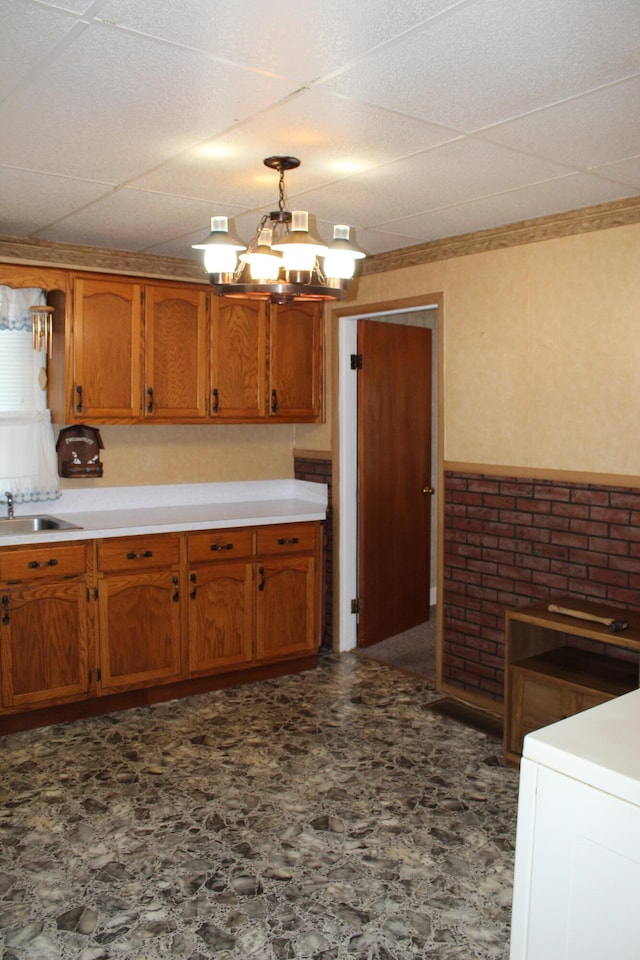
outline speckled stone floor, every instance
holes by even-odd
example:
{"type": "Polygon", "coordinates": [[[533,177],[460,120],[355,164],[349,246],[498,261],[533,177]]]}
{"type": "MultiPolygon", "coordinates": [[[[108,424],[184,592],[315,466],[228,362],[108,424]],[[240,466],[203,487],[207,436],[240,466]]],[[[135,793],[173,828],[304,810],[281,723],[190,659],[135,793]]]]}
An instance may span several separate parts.
{"type": "Polygon", "coordinates": [[[425,680],[357,656],[327,654],[314,671],[183,700],[0,738],[0,944],[2,960],[71,960],[188,958],[192,960],[290,960],[294,958],[383,960],[507,958],[517,799],[517,772],[500,766],[501,742],[425,708],[438,696],[425,680]]]}

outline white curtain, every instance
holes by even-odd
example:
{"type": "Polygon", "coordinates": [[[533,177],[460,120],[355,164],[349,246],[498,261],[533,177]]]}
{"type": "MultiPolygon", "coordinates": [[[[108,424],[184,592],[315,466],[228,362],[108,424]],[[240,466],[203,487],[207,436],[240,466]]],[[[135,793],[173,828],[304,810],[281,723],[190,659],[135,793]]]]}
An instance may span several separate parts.
{"type": "Polygon", "coordinates": [[[46,406],[46,388],[39,384],[39,372],[46,367],[46,353],[32,348],[30,307],[46,304],[46,294],[42,290],[30,288],[16,289],[0,285],[0,499],[5,491],[11,491],[17,503],[56,499],[61,496],[54,437],[50,413],[46,406]]]}

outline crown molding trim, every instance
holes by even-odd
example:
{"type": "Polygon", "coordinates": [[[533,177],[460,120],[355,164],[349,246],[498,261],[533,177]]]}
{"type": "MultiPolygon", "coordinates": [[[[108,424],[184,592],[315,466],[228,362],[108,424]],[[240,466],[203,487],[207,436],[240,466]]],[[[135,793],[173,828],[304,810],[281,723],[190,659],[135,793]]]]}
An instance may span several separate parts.
{"type": "Polygon", "coordinates": [[[454,258],[578,234],[624,226],[640,222],[640,195],[621,200],[548,216],[526,220],[487,230],[441,239],[375,255],[362,261],[361,275],[368,275],[415,266],[431,262],[454,258]]]}
{"type": "MultiPolygon", "coordinates": [[[[361,275],[365,276],[520,245],[634,224],[640,222],[640,195],[622,200],[544,217],[526,220],[496,228],[441,239],[371,256],[362,261],[361,275]]],[[[29,238],[0,235],[0,261],[42,266],[53,266],[108,273],[184,280],[207,284],[208,280],[200,264],[192,260],[104,248],[90,247],[29,238]]]]}
{"type": "Polygon", "coordinates": [[[0,261],[25,265],[52,266],[122,275],[129,275],[186,280],[208,284],[208,279],[200,264],[192,260],[110,249],[75,245],[43,240],[0,235],[0,261]]]}

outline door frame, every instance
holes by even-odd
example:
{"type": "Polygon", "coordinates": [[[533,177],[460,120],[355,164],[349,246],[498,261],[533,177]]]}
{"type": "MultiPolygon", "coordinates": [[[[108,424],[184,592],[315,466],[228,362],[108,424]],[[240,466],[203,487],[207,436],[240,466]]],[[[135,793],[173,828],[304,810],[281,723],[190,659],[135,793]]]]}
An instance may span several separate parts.
{"type": "MultiPolygon", "coordinates": [[[[435,334],[437,360],[431,372],[436,384],[437,405],[434,412],[437,432],[437,456],[432,468],[435,474],[436,500],[432,516],[432,537],[436,537],[436,595],[430,597],[430,603],[435,603],[436,597],[442,595],[443,497],[439,495],[443,485],[444,416],[443,405],[443,294],[433,294],[403,300],[336,309],[337,327],[337,415],[334,419],[334,449],[337,453],[338,502],[335,519],[334,540],[338,545],[337,576],[334,581],[334,649],[341,652],[357,648],[357,619],[351,612],[351,599],[358,595],[358,443],[357,420],[357,377],[351,369],[350,355],[357,352],[357,321],[427,310],[437,310],[435,334]]],[[[442,637],[442,604],[437,609],[436,634],[442,637]]],[[[440,643],[438,640],[436,654],[437,682],[440,677],[440,643]]]]}

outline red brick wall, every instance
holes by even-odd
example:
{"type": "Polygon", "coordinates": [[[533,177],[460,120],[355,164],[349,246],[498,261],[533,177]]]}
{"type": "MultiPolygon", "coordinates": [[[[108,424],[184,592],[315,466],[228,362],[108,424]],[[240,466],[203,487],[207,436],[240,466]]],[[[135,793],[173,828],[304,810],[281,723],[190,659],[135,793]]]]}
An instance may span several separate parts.
{"type": "Polygon", "coordinates": [[[608,602],[615,606],[640,610],[640,491],[636,489],[450,472],[445,475],[444,610],[443,675],[446,684],[498,702],[503,699],[504,610],[553,597],[572,596],[608,602]]]}
{"type": "Polygon", "coordinates": [[[294,471],[295,479],[328,484],[328,502],[326,520],[324,524],[324,579],[325,595],[323,632],[321,646],[332,649],[333,619],[333,556],[332,533],[332,461],[323,459],[294,458],[294,471]]]}

